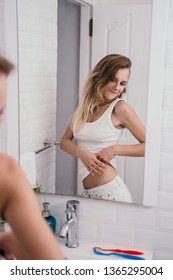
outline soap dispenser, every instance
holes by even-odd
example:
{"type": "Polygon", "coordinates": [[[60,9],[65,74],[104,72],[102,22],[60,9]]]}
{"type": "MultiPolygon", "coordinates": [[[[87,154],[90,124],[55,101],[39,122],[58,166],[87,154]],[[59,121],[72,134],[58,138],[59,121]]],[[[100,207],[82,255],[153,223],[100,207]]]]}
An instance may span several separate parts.
{"type": "Polygon", "coordinates": [[[43,209],[42,214],[45,219],[55,234],[56,226],[56,221],[55,216],[54,218],[51,214],[50,216],[50,212],[48,208],[49,204],[48,202],[44,202],[43,205],[44,211],[43,209]]]}

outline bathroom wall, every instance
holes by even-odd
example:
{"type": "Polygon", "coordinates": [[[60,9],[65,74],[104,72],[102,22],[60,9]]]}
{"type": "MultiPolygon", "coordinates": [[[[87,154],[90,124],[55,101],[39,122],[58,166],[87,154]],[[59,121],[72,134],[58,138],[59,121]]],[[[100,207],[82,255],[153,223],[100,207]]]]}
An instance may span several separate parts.
{"type": "MultiPolygon", "coordinates": [[[[112,202],[91,200],[80,198],[80,239],[85,240],[94,241],[96,245],[107,242],[124,246],[139,247],[139,248],[150,249],[154,251],[154,259],[173,259],[173,191],[172,187],[173,183],[173,105],[173,11],[173,1],[170,0],[167,40],[167,49],[165,55],[165,77],[163,97],[162,118],[162,128],[161,132],[162,138],[162,142],[160,154],[160,162],[159,199],[158,206],[153,208],[138,206],[140,205],[130,205],[112,202]]],[[[39,114],[39,98],[35,100],[35,92],[43,93],[42,97],[47,98],[53,95],[55,100],[55,88],[50,90],[48,89],[41,91],[37,88],[32,92],[30,87],[37,82],[32,79],[32,73],[38,69],[30,69],[29,73],[26,71],[24,59],[27,59],[27,65],[29,66],[34,57],[38,58],[41,64],[41,59],[48,59],[49,49],[47,45],[46,56],[41,49],[41,45],[35,35],[31,38],[31,32],[27,28],[31,27],[29,20],[26,16],[21,14],[21,22],[23,19],[26,30],[21,29],[19,34],[21,42],[22,56],[20,56],[20,61],[22,83],[19,88],[23,90],[23,96],[20,102],[25,106],[23,112],[22,118],[24,118],[23,128],[25,132],[22,139],[30,143],[36,143],[36,147],[25,142],[26,148],[22,153],[26,152],[30,149],[35,149],[40,148],[40,145],[45,136],[50,136],[54,135],[54,127],[49,134],[47,128],[39,134],[35,134],[36,128],[36,123],[32,122],[27,125],[29,115],[31,116],[36,110],[39,114]],[[34,41],[36,45],[31,53],[26,52],[34,41]],[[32,107],[31,111],[27,111],[27,106],[31,101],[32,107]],[[32,142],[30,136],[34,138],[32,142]],[[37,49],[37,53],[33,51],[37,49]]],[[[65,219],[65,204],[68,199],[72,199],[72,197],[38,194],[38,199],[41,208],[41,203],[48,200],[51,204],[50,209],[55,216],[59,217],[59,224],[62,224],[65,219]]],[[[50,20],[50,10],[57,11],[54,5],[58,4],[53,0],[49,1],[45,0],[43,1],[35,0],[34,3],[38,3],[39,8],[41,2],[44,7],[42,11],[47,7],[48,12],[46,13],[50,20]]],[[[50,122],[46,121],[46,116],[50,116],[49,105],[42,111],[47,114],[39,117],[40,123],[44,124],[49,123],[48,127],[52,127],[54,120],[53,116],[50,122]]],[[[53,63],[53,73],[48,81],[51,85],[55,75],[55,66],[53,63]]],[[[52,72],[51,67],[40,67],[38,71],[43,70],[52,72]]],[[[32,33],[39,29],[39,25],[35,24],[32,33]]],[[[0,20],[1,18],[1,5],[4,1],[0,0],[0,20]]],[[[21,4],[22,2],[30,3],[33,1],[20,0],[21,4]]],[[[33,9],[33,13],[37,13],[41,9],[33,9]]],[[[44,174],[44,162],[45,161],[41,161],[44,174]]],[[[44,99],[46,104],[50,101],[44,99]]],[[[51,40],[45,40],[49,44],[51,40]]],[[[37,72],[39,77],[43,75],[37,72]]],[[[44,76],[48,74],[48,72],[44,72],[44,76]]],[[[53,113],[54,111],[53,106],[51,104],[53,113]]],[[[48,29],[45,27],[44,32],[48,29]]],[[[52,38],[55,38],[55,33],[52,38]]]]}
{"type": "MultiPolygon", "coordinates": [[[[4,0],[0,0],[0,54],[4,54],[5,47],[5,43],[4,24],[4,0]]],[[[7,129],[7,125],[5,120],[4,122],[1,126],[0,133],[0,151],[2,152],[6,152],[6,145],[7,129]]]]}
{"type": "MultiPolygon", "coordinates": [[[[80,198],[80,239],[85,240],[94,241],[96,245],[107,242],[124,246],[127,245],[132,247],[136,247],[153,250],[154,254],[154,259],[169,259],[173,260],[173,177],[173,78],[173,1],[170,0],[169,15],[167,30],[167,47],[165,55],[165,76],[163,97],[162,118],[162,131],[161,129],[162,143],[160,153],[160,174],[158,200],[158,206],[150,208],[137,205],[128,205],[119,203],[93,200],[88,200],[80,198]]],[[[51,205],[50,209],[54,215],[59,217],[60,224],[65,220],[65,202],[72,197],[55,196],[39,194],[38,199],[40,206],[43,201],[49,201],[51,205]]]]}
{"type": "Polygon", "coordinates": [[[4,37],[4,0],[0,0],[0,53],[4,53],[4,46],[5,42],[4,37]]]}
{"type": "MultiPolygon", "coordinates": [[[[46,0],[42,1],[38,0],[33,1],[23,0],[18,0],[18,32],[19,54],[19,83],[20,121],[20,155],[30,152],[36,151],[43,147],[43,142],[45,138],[56,139],[56,94],[57,60],[57,0],[46,0]]],[[[55,192],[55,148],[51,148],[36,155],[37,177],[38,183],[47,191],[51,193],[55,192]]]]}

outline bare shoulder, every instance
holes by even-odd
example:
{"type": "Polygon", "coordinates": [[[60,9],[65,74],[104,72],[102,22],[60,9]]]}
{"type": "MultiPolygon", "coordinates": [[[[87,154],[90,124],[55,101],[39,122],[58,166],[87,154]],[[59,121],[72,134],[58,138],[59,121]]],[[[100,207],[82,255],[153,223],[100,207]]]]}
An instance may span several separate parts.
{"type": "Polygon", "coordinates": [[[125,127],[127,123],[132,121],[137,118],[136,112],[135,112],[131,106],[124,101],[123,100],[118,102],[117,103],[115,107],[115,113],[119,120],[121,121],[122,125],[125,125],[125,127]]]}
{"type": "Polygon", "coordinates": [[[9,156],[4,154],[0,154],[0,176],[1,178],[5,176],[7,175],[5,174],[10,174],[8,173],[13,171],[11,170],[15,170],[18,166],[18,162],[17,164],[16,160],[9,156]]]}
{"type": "Polygon", "coordinates": [[[17,161],[13,158],[8,155],[0,153],[0,164],[9,165],[9,166],[14,165],[18,165],[17,161]]]}
{"type": "Polygon", "coordinates": [[[117,115],[121,115],[128,114],[132,112],[134,112],[134,111],[131,106],[124,101],[125,100],[120,100],[115,106],[115,111],[117,115]]]}
{"type": "Polygon", "coordinates": [[[23,186],[29,185],[29,183],[24,173],[19,164],[16,160],[11,157],[7,155],[0,154],[0,189],[3,189],[4,194],[6,189],[6,194],[8,194],[9,189],[12,195],[13,192],[16,192],[19,187],[20,190],[21,186],[25,187],[23,186]]]}

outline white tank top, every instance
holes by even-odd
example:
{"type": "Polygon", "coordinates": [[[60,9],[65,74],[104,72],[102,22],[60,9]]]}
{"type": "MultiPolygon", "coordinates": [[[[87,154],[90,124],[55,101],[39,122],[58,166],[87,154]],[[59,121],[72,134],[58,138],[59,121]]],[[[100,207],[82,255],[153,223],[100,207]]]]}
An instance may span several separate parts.
{"type": "MultiPolygon", "coordinates": [[[[115,128],[112,122],[111,116],[114,108],[117,103],[118,102],[122,100],[123,99],[118,98],[112,102],[99,119],[93,122],[89,122],[85,123],[79,131],[74,133],[74,137],[76,141],[78,146],[84,147],[88,150],[93,153],[97,153],[104,148],[116,144],[123,132],[124,128],[120,129],[115,128]]],[[[89,175],[89,171],[87,169],[83,164],[79,158],[78,167],[78,171],[82,181],[85,178],[89,175]]],[[[116,165],[115,156],[110,162],[115,169],[116,165]]]]}

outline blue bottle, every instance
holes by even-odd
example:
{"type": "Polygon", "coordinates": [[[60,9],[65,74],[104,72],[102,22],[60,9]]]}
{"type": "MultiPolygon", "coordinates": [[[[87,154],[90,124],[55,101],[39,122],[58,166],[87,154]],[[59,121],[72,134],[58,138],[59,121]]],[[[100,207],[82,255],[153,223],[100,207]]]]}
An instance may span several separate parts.
{"type": "Polygon", "coordinates": [[[45,219],[51,228],[54,233],[55,233],[56,229],[56,221],[55,216],[54,218],[51,214],[50,216],[50,212],[48,208],[49,204],[48,202],[44,202],[43,205],[44,211],[43,209],[42,214],[45,219]]]}

